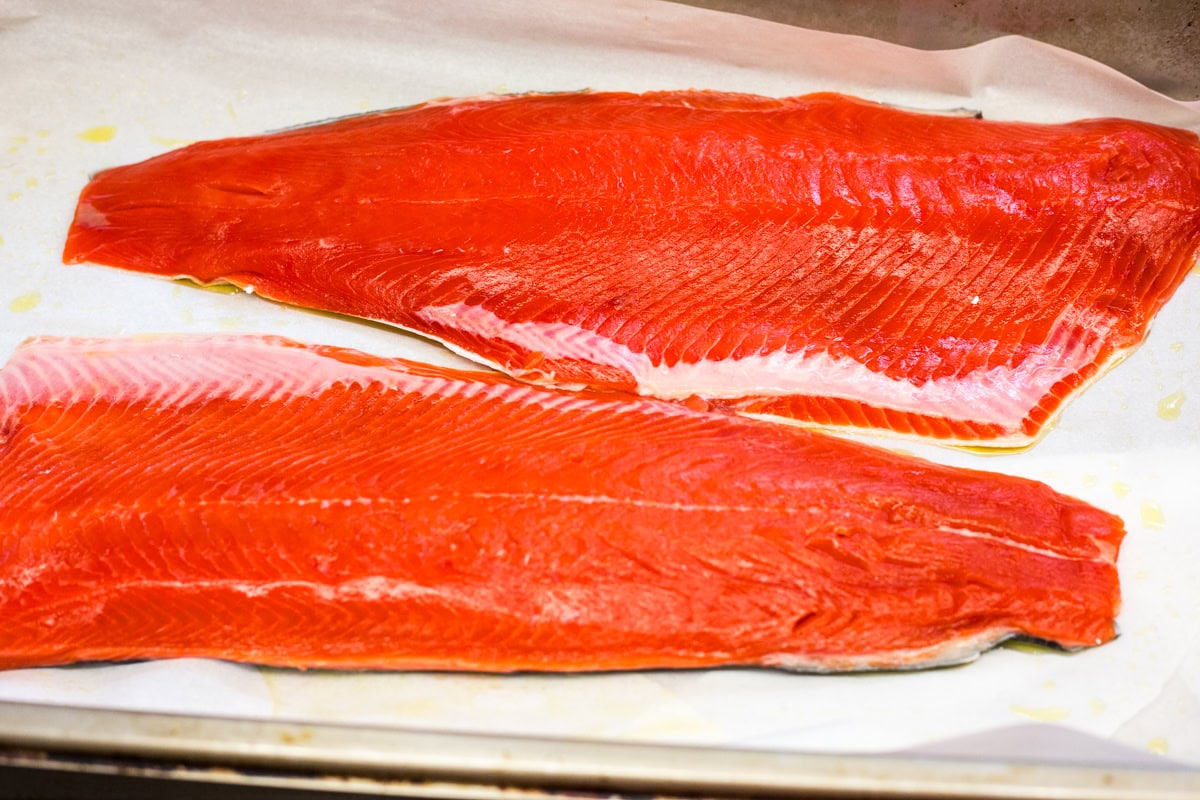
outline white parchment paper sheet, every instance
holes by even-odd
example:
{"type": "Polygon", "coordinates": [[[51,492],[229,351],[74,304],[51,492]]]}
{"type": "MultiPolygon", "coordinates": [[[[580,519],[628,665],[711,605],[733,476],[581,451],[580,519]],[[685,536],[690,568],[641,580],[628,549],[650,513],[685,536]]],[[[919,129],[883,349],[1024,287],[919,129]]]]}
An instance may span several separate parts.
{"type": "MultiPolygon", "coordinates": [[[[25,336],[204,331],[266,332],[447,364],[462,363],[435,345],[381,328],[286,308],[246,295],[209,292],[95,266],[62,266],[59,255],[77,194],[92,171],[145,158],[192,140],[247,134],[440,96],[591,88],[634,90],[697,87],[783,95],[833,89],[918,108],[979,108],[989,117],[1049,121],[1117,114],[1200,130],[1200,108],[1171,100],[1083,57],[1014,37],[959,51],[926,54],[867,39],[819,33],[651,0],[534,0],[481,3],[295,2],[126,2],[108,5],[28,0],[0,11],[0,360],[25,336]]],[[[1031,742],[1038,757],[1110,759],[1114,742],[1145,756],[1200,764],[1200,530],[1200,358],[1200,279],[1193,274],[1159,318],[1146,345],[1067,409],[1056,428],[1033,451],[989,458],[931,447],[908,448],[935,460],[1031,476],[1123,516],[1130,530],[1120,561],[1125,601],[1119,641],[1075,656],[1002,647],[968,667],[909,674],[802,676],[751,670],[571,676],[309,673],[196,661],[0,672],[0,698],[93,706],[490,732],[848,752],[925,748],[962,736],[948,751],[986,755],[1016,740],[1031,742]],[[1041,737],[1012,736],[1012,725],[1038,724],[1041,737]],[[1078,745],[1070,750],[1046,746],[1046,733],[1078,745]]]]}

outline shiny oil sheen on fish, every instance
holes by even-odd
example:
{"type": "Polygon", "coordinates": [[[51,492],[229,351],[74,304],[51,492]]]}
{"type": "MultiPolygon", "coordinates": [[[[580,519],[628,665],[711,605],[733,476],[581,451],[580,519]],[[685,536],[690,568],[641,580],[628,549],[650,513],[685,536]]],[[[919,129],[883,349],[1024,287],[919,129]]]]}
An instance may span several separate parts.
{"type": "Polygon", "coordinates": [[[494,373],[458,371],[267,338],[244,336],[32,341],[19,349],[0,377],[0,668],[187,656],[301,667],[564,671],[757,665],[819,671],[923,667],[967,660],[1002,639],[1022,635],[1076,649],[1110,641],[1119,604],[1116,556],[1124,532],[1120,519],[1030,480],[945,467],[811,431],[655,400],[534,387],[494,373]]]}
{"type": "Polygon", "coordinates": [[[276,300],[383,321],[439,340],[460,353],[528,381],[571,387],[607,388],[828,426],[859,428],[977,445],[1022,446],[1034,440],[1066,400],[1143,340],[1150,322],[1196,261],[1200,240],[1200,140],[1189,132],[1114,118],[1045,125],[923,115],[830,93],[785,99],[696,91],[645,93],[567,93],[442,101],[267,135],[202,143],[97,175],[82,193],[64,253],[68,262],[89,261],[207,283],[230,282],[276,300]]]}

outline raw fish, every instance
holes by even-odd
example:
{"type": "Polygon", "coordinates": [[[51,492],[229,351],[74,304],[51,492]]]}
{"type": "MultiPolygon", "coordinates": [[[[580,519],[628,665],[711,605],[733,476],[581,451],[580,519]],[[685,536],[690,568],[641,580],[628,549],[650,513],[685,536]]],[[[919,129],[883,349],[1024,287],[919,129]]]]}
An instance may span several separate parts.
{"type": "Polygon", "coordinates": [[[64,253],[68,262],[88,261],[207,283],[229,282],[275,300],[383,321],[440,340],[456,351],[525,380],[569,387],[607,388],[803,422],[990,446],[1028,446],[1069,398],[1144,340],[1151,320],[1195,264],[1200,243],[1200,141],[1194,133],[1114,118],[1047,125],[922,115],[832,93],[782,99],[694,90],[644,94],[574,93],[441,101],[266,135],[201,143],[96,175],[82,193],[64,253]]]}
{"type": "Polygon", "coordinates": [[[962,661],[1013,635],[1080,649],[1112,640],[1120,596],[1115,561],[1124,531],[1119,518],[1029,480],[941,466],[809,430],[649,399],[534,387],[491,372],[458,371],[270,338],[169,336],[110,340],[44,339],[24,344],[0,373],[0,668],[153,658],[206,657],[297,667],[562,671],[748,665],[820,671],[924,667],[962,661]]]}

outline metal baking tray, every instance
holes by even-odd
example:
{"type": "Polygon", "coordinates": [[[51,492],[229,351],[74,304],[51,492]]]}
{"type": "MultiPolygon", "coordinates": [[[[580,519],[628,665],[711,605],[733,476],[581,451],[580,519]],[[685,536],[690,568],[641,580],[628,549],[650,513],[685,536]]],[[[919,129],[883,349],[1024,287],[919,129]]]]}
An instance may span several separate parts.
{"type": "Polygon", "coordinates": [[[647,795],[689,797],[893,797],[1018,798],[1053,797],[1061,800],[1180,799],[1200,796],[1200,771],[1172,768],[1088,767],[1057,764],[879,756],[828,756],[764,751],[525,738],[95,710],[0,702],[0,767],[39,769],[52,781],[55,773],[134,776],[200,783],[217,789],[230,784],[364,794],[449,798],[514,798],[571,795],[647,795]]]}

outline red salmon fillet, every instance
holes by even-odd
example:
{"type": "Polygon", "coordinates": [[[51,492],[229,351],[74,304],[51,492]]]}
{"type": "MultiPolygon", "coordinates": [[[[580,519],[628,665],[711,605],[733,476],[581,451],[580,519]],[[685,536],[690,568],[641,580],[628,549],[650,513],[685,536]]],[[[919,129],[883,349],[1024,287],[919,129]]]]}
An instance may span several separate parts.
{"type": "Polygon", "coordinates": [[[1068,398],[1143,340],[1150,322],[1196,261],[1200,240],[1200,139],[1185,131],[1114,119],[1043,125],[921,115],[832,94],[783,99],[705,92],[571,93],[436,102],[267,135],[202,143],[97,175],[82,193],[63,257],[211,283],[231,282],[276,300],[383,321],[440,340],[458,352],[523,379],[572,387],[611,388],[835,427],[856,427],[956,442],[1016,447],[1031,443],[1068,398]]]}
{"type": "Polygon", "coordinates": [[[811,431],[661,401],[534,387],[494,373],[458,371],[249,336],[35,341],[21,347],[0,376],[0,668],[189,655],[302,667],[568,671],[754,664],[801,670],[911,668],[965,660],[1010,635],[1033,637],[1072,649],[1111,640],[1120,597],[1115,562],[1123,531],[1120,519],[1029,480],[945,467],[811,431]]]}

